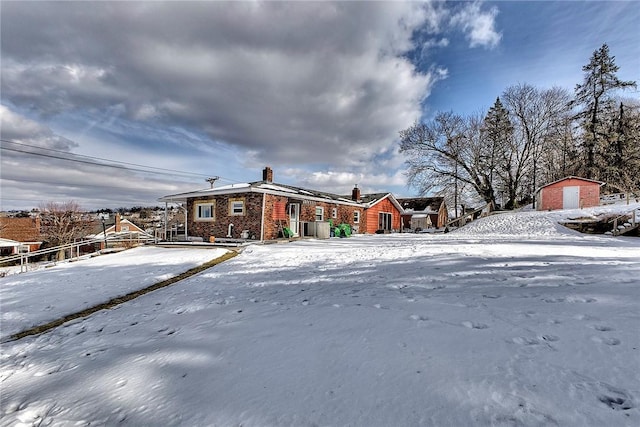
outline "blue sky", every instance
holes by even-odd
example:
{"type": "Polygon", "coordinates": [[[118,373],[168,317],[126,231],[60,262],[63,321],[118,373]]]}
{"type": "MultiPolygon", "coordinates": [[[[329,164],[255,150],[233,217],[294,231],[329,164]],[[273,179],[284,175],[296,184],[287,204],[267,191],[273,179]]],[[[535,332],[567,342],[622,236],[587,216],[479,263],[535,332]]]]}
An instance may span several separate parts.
{"type": "MultiPolygon", "coordinates": [[[[75,200],[87,209],[153,204],[164,195],[207,187],[206,176],[220,176],[220,184],[258,180],[265,165],[273,167],[276,182],[347,194],[355,183],[366,192],[391,191],[400,196],[415,195],[415,190],[406,186],[403,157],[397,151],[398,131],[441,110],[469,114],[485,111],[507,87],[523,82],[543,88],[559,86],[572,91],[593,51],[607,42],[625,80],[640,80],[640,3],[556,1],[522,2],[104,2],[1,2],[1,32],[2,192],[0,209],[30,209],[52,200],[75,200]],[[110,163],[114,168],[90,163],[110,163]]],[[[638,99],[637,89],[625,95],[638,99]]]]}
{"type": "Polygon", "coordinates": [[[506,87],[520,83],[527,83],[544,88],[559,86],[572,91],[576,84],[581,83],[582,74],[581,67],[587,64],[592,53],[604,43],[608,44],[620,68],[619,77],[625,80],[637,80],[640,76],[640,3],[616,1],[600,2],[556,1],[503,1],[483,3],[488,8],[495,7],[498,11],[495,18],[495,29],[501,33],[501,42],[492,49],[470,48],[463,34],[455,34],[446,48],[436,51],[433,57],[427,58],[427,62],[434,60],[448,68],[448,78],[436,85],[426,102],[425,111],[428,117],[433,111],[448,110],[463,113],[471,113],[487,109],[506,87]]]}

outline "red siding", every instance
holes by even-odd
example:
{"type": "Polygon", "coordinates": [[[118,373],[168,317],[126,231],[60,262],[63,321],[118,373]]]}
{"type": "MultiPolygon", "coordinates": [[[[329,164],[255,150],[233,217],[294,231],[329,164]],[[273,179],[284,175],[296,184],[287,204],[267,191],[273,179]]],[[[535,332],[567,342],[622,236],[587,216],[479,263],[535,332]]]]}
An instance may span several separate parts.
{"type": "Polygon", "coordinates": [[[385,199],[366,210],[363,229],[361,232],[372,234],[378,230],[378,214],[382,212],[391,213],[392,217],[392,229],[399,231],[401,228],[401,214],[393,203],[387,198],[385,199]]]}
{"type": "Polygon", "coordinates": [[[577,178],[568,178],[541,188],[539,202],[537,208],[539,210],[552,210],[563,209],[563,187],[580,187],[580,191],[579,198],[580,208],[598,206],[600,202],[600,184],[596,182],[588,181],[577,178]]]}

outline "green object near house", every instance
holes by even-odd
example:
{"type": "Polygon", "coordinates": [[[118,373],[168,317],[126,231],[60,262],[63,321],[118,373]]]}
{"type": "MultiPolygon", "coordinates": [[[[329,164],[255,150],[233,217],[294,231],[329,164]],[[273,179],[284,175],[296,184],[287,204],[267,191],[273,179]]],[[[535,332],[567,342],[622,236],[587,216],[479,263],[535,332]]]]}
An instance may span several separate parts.
{"type": "Polygon", "coordinates": [[[336,237],[350,237],[351,233],[351,228],[349,224],[343,223],[342,223],[335,228],[334,232],[336,237]]]}
{"type": "Polygon", "coordinates": [[[283,227],[283,234],[285,238],[289,238],[293,237],[293,233],[290,228],[286,227],[283,227]]]}

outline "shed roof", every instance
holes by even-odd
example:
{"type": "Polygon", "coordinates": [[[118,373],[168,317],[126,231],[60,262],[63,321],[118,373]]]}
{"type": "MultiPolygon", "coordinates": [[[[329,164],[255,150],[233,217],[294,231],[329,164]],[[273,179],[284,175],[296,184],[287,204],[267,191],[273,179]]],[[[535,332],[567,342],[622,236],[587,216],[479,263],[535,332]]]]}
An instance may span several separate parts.
{"type": "Polygon", "coordinates": [[[543,189],[544,188],[558,183],[566,180],[573,179],[599,184],[600,186],[604,186],[605,182],[595,180],[576,176],[569,176],[565,177],[542,186],[536,190],[536,193],[543,189]]]}

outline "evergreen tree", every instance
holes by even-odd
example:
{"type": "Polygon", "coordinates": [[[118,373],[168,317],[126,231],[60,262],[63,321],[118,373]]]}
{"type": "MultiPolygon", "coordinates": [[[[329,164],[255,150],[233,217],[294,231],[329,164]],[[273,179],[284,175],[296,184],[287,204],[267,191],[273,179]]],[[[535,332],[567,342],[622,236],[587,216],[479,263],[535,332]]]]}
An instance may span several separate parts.
{"type": "Polygon", "coordinates": [[[515,208],[516,194],[513,175],[509,166],[511,162],[510,148],[513,135],[514,128],[509,117],[509,112],[503,105],[498,96],[493,106],[489,110],[484,120],[483,133],[483,139],[485,143],[484,157],[485,161],[485,169],[489,171],[489,178],[492,188],[500,190],[502,195],[505,191],[507,195],[507,200],[505,203],[504,196],[500,198],[502,208],[511,209],[515,208]],[[499,186],[494,183],[495,177],[500,179],[499,186]]]}
{"type": "Polygon", "coordinates": [[[607,104],[616,90],[636,86],[635,81],[622,81],[616,75],[620,68],[615,64],[615,57],[610,55],[608,44],[603,44],[601,48],[594,52],[589,63],[582,68],[585,73],[583,83],[576,85],[573,105],[582,106],[582,110],[578,115],[584,131],[583,138],[584,161],[583,172],[586,178],[596,179],[600,178],[597,155],[599,149],[604,144],[603,137],[607,134],[603,117],[607,104]]]}
{"type": "Polygon", "coordinates": [[[602,178],[611,188],[623,192],[630,192],[640,188],[640,139],[640,117],[639,108],[637,104],[634,112],[633,106],[627,106],[622,102],[618,103],[608,102],[605,111],[603,128],[605,132],[603,136],[604,144],[600,153],[602,178]]]}

